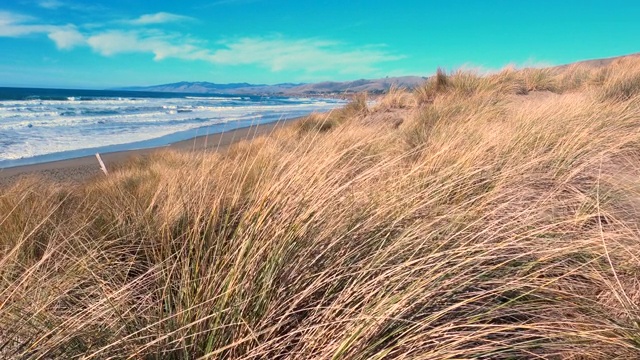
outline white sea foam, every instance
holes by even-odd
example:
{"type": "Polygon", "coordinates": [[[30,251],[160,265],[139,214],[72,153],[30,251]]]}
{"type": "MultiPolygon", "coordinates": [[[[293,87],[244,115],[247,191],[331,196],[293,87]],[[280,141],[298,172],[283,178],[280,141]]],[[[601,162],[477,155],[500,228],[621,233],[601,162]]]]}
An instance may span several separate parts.
{"type": "MultiPolygon", "coordinates": [[[[24,100],[18,100],[0,101],[0,108],[13,107],[18,107],[33,108],[39,106],[45,107],[58,106],[82,106],[80,107],[93,106],[116,105],[118,106],[132,104],[130,105],[149,103],[149,99],[139,99],[117,98],[107,98],[103,99],[99,99],[81,100],[77,99],[71,100],[42,100],[38,99],[24,100]]],[[[154,101],[159,99],[150,99],[154,101]]]]}
{"type": "Polygon", "coordinates": [[[190,96],[186,96],[185,99],[196,100],[207,100],[224,101],[241,100],[244,98],[240,97],[202,97],[190,96]]]}
{"type": "Polygon", "coordinates": [[[82,149],[139,142],[197,129],[214,132],[216,125],[232,121],[268,121],[299,116],[315,111],[326,111],[341,105],[340,101],[305,99],[253,99],[246,97],[212,97],[162,98],[104,98],[87,100],[72,96],[65,100],[22,100],[0,101],[0,168],[3,161],[82,149]]]}

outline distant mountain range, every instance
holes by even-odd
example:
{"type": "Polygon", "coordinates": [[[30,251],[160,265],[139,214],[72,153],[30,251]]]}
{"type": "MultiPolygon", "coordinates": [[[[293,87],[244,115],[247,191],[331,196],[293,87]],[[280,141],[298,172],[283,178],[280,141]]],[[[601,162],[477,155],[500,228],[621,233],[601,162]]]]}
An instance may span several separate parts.
{"type": "Polygon", "coordinates": [[[309,84],[284,83],[272,85],[241,83],[219,84],[207,82],[184,82],[142,87],[123,87],[115,90],[190,93],[206,94],[210,93],[240,95],[273,95],[296,96],[333,95],[337,95],[367,91],[371,93],[382,93],[386,91],[392,86],[407,88],[413,88],[423,83],[428,78],[415,76],[406,76],[404,77],[389,77],[380,79],[366,80],[365,79],[346,82],[324,82],[309,84]]]}
{"type": "MultiPolygon", "coordinates": [[[[284,83],[272,85],[241,83],[219,84],[207,82],[184,82],[142,87],[127,87],[115,89],[117,90],[189,93],[208,94],[212,93],[238,95],[272,95],[295,96],[321,96],[325,95],[332,96],[348,94],[366,91],[373,94],[384,93],[394,86],[411,89],[423,83],[428,77],[410,76],[402,77],[389,77],[378,79],[349,81],[345,82],[324,82],[307,84],[297,83],[284,83]]],[[[609,58],[588,60],[552,67],[552,69],[561,70],[573,64],[581,64],[591,67],[600,67],[605,66],[620,58],[632,56],[640,56],[639,54],[634,54],[609,58]]]]}

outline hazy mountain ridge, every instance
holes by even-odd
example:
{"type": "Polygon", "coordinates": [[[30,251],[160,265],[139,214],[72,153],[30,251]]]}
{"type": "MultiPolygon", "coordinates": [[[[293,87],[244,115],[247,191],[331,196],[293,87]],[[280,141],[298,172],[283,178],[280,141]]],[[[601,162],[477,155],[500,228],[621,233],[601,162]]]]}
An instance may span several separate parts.
{"type": "MultiPolygon", "coordinates": [[[[393,86],[412,89],[423,83],[429,77],[413,76],[404,76],[402,77],[389,77],[377,79],[364,79],[342,82],[328,81],[316,83],[284,83],[272,85],[262,84],[238,83],[220,84],[208,82],[181,82],[143,87],[125,87],[116,89],[118,90],[189,93],[209,94],[250,95],[276,95],[293,96],[336,95],[355,93],[364,91],[375,94],[385,93],[393,86]]],[[[619,59],[627,57],[640,57],[640,53],[608,58],[586,60],[550,67],[555,70],[562,70],[573,65],[582,65],[593,68],[606,66],[619,59]]]]}
{"type": "Polygon", "coordinates": [[[220,84],[207,82],[182,82],[142,87],[125,87],[116,89],[119,90],[162,92],[197,93],[205,94],[210,93],[238,95],[284,95],[291,96],[314,95],[334,95],[366,91],[372,93],[382,93],[386,91],[392,86],[397,86],[411,89],[424,82],[428,78],[416,76],[406,76],[404,77],[392,77],[369,80],[365,79],[343,82],[324,82],[309,84],[284,83],[272,85],[241,83],[220,84]]]}

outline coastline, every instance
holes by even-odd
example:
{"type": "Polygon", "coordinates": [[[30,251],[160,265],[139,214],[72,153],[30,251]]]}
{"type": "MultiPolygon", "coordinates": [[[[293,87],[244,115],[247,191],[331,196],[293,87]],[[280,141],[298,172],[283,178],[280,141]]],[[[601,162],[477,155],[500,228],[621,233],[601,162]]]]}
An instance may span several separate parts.
{"type": "MultiPolygon", "coordinates": [[[[115,164],[121,163],[140,156],[147,156],[161,150],[170,149],[182,151],[221,151],[227,149],[230,145],[243,140],[250,140],[254,138],[270,134],[277,128],[290,125],[304,117],[276,121],[264,124],[251,125],[218,133],[197,136],[193,138],[176,142],[163,146],[106,153],[101,153],[100,155],[107,168],[115,164]]],[[[95,156],[84,156],[76,158],[18,166],[0,169],[0,187],[10,185],[21,178],[36,174],[58,182],[69,182],[78,183],[101,174],[100,166],[95,156]]]]}

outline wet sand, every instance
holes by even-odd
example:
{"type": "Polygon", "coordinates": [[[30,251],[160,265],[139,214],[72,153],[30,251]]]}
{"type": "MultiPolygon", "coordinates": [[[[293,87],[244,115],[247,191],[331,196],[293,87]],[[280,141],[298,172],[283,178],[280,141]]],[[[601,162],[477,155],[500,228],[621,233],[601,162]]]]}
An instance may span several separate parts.
{"type": "MultiPolygon", "coordinates": [[[[227,148],[232,144],[244,140],[249,140],[253,138],[270,134],[277,128],[291,124],[299,119],[281,121],[236,129],[225,132],[198,137],[170,144],[166,146],[154,148],[124,151],[103,154],[99,154],[108,169],[114,165],[139,156],[147,156],[159,150],[170,149],[185,151],[221,151],[227,148]]],[[[36,174],[59,182],[80,182],[92,177],[103,174],[96,156],[86,156],[78,158],[0,169],[0,186],[8,185],[22,177],[36,174]]]]}

